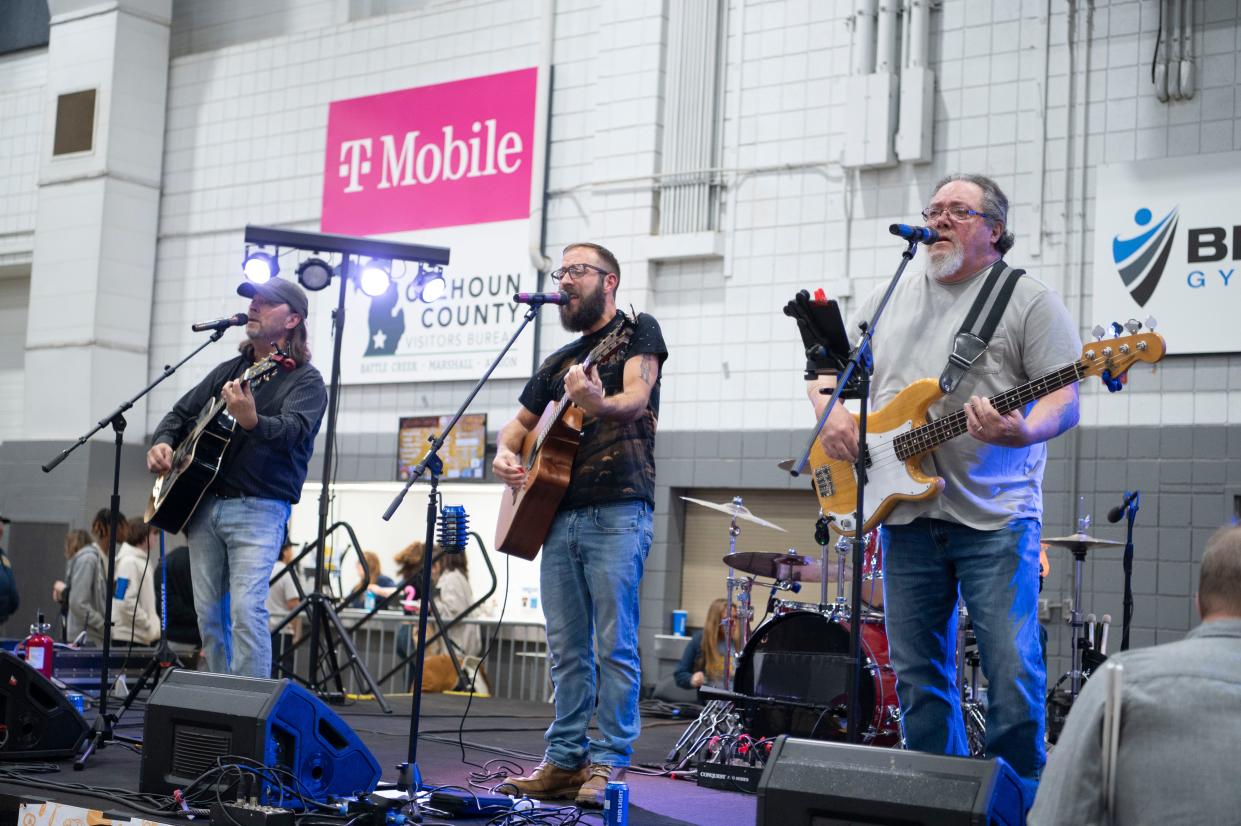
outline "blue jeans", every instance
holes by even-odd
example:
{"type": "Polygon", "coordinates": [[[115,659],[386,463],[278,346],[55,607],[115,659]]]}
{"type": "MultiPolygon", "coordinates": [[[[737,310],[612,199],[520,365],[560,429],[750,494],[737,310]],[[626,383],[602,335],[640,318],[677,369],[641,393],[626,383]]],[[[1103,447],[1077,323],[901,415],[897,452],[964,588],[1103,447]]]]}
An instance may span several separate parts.
{"type": "Polygon", "coordinates": [[[645,502],[632,500],[559,512],[543,546],[541,584],[555,698],[555,719],[545,734],[547,761],[570,771],[587,762],[627,767],[640,727],[638,704],[640,689],[640,663],[638,651],[639,585],[653,536],[651,510],[645,502]],[[596,711],[600,737],[588,740],[588,723],[596,711]],[[596,650],[599,663],[596,687],[596,650]]]}
{"type": "Polygon", "coordinates": [[[882,527],[885,604],[891,663],[895,671],[907,748],[934,753],[966,755],[967,744],[957,688],[955,662],[958,590],[968,609],[978,641],[982,669],[989,683],[985,746],[988,756],[1002,756],[1023,779],[1030,801],[1045,760],[1044,736],[1046,672],[1041,650],[1037,612],[1040,527],[1034,519],[1020,519],[997,531],[979,531],[956,523],[924,518],[905,526],[882,527]]]}
{"type": "Polygon", "coordinates": [[[264,678],[270,677],[272,655],[266,603],[273,566],[278,556],[291,508],[287,501],[246,497],[222,499],[207,493],[187,526],[194,600],[208,671],[264,678]]]}

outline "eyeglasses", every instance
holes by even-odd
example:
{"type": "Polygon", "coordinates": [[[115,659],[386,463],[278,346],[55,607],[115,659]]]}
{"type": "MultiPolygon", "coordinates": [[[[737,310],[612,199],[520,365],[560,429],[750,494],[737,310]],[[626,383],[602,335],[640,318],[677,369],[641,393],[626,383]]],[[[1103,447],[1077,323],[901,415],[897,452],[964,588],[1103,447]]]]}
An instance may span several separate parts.
{"type": "Polygon", "coordinates": [[[566,276],[575,281],[582,278],[592,271],[605,276],[609,271],[596,266],[584,263],[577,263],[554,270],[549,274],[553,281],[562,281],[566,276]]]}
{"type": "Polygon", "coordinates": [[[974,216],[978,216],[988,220],[994,220],[991,215],[958,205],[949,207],[930,207],[922,211],[921,215],[927,223],[934,220],[946,212],[954,221],[963,222],[974,216]]]}

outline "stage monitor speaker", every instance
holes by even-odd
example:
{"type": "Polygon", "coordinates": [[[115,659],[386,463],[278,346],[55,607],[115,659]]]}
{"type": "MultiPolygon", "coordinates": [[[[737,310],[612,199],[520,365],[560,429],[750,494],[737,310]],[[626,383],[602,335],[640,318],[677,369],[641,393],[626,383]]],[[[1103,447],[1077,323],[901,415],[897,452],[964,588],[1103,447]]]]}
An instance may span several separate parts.
{"type": "MultiPolygon", "coordinates": [[[[270,680],[175,669],[152,694],[146,706],[140,780],[141,792],[166,793],[184,786],[218,763],[219,758],[242,757],[288,772],[299,781],[286,784],[317,800],[374,791],[381,775],[380,766],[366,745],[330,708],[303,687],[288,680],[270,680]]],[[[288,794],[265,782],[259,795],[264,804],[290,806],[288,794]]]]}
{"type": "Polygon", "coordinates": [[[22,659],[7,651],[0,651],[0,723],[4,724],[0,736],[0,759],[39,759],[72,756],[77,752],[91,728],[58,688],[40,672],[35,670],[22,659]]]}
{"type": "Polygon", "coordinates": [[[848,824],[883,824],[951,826],[955,824],[1017,826],[1026,822],[1020,780],[1008,764],[999,758],[982,760],[780,736],[775,743],[758,785],[757,826],[844,826],[848,824]]]}

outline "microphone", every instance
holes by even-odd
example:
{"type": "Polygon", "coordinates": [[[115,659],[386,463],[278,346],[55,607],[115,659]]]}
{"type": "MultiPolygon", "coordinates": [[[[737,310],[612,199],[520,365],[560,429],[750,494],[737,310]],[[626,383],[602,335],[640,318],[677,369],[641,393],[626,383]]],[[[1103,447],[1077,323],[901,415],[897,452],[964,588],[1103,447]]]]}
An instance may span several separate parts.
{"type": "Polygon", "coordinates": [[[439,527],[439,543],[443,548],[445,553],[460,553],[464,551],[469,541],[468,518],[464,506],[458,505],[442,506],[439,527]]]}
{"type": "Polygon", "coordinates": [[[512,300],[516,303],[535,305],[550,304],[564,305],[569,303],[571,296],[566,292],[561,291],[552,293],[515,293],[512,300]]]}
{"type": "Polygon", "coordinates": [[[220,331],[235,326],[244,326],[248,321],[248,317],[246,313],[238,313],[231,316],[210,321],[196,323],[191,326],[192,332],[215,331],[220,331]]]}
{"type": "Polygon", "coordinates": [[[1111,614],[1103,614],[1101,620],[1102,625],[1101,629],[1098,649],[1100,653],[1106,655],[1107,651],[1110,626],[1112,619],[1111,614]]]}
{"type": "Polygon", "coordinates": [[[900,224],[890,224],[888,233],[908,240],[928,244],[932,244],[942,239],[937,232],[929,227],[900,224]]]}
{"type": "Polygon", "coordinates": [[[1097,617],[1094,613],[1090,613],[1085,618],[1085,625],[1084,627],[1085,637],[1088,643],[1088,648],[1093,649],[1095,642],[1095,634],[1097,617]]]}
{"type": "Polygon", "coordinates": [[[1121,519],[1125,511],[1133,504],[1138,502],[1140,492],[1136,490],[1132,492],[1126,492],[1121,505],[1113,508],[1107,513],[1107,518],[1110,523],[1116,523],[1121,519]]]}

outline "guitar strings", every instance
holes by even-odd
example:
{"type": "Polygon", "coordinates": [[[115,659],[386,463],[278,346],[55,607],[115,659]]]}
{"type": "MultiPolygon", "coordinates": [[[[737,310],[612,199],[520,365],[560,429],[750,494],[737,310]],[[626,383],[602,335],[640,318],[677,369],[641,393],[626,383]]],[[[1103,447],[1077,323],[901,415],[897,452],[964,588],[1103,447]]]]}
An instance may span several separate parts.
{"type": "MultiPolygon", "coordinates": [[[[966,432],[968,420],[963,407],[944,417],[917,427],[894,438],[889,444],[893,449],[884,451],[867,467],[872,470],[881,470],[896,464],[903,464],[908,460],[966,432]]],[[[1082,359],[1051,371],[1024,384],[999,394],[991,400],[1000,412],[1005,413],[1018,408],[1051,392],[1076,382],[1111,360],[1112,356],[1100,356],[1090,360],[1082,359]]],[[[834,459],[833,464],[845,464],[852,470],[853,464],[834,459]]],[[[856,488],[856,475],[850,472],[849,480],[856,488]]]]}

